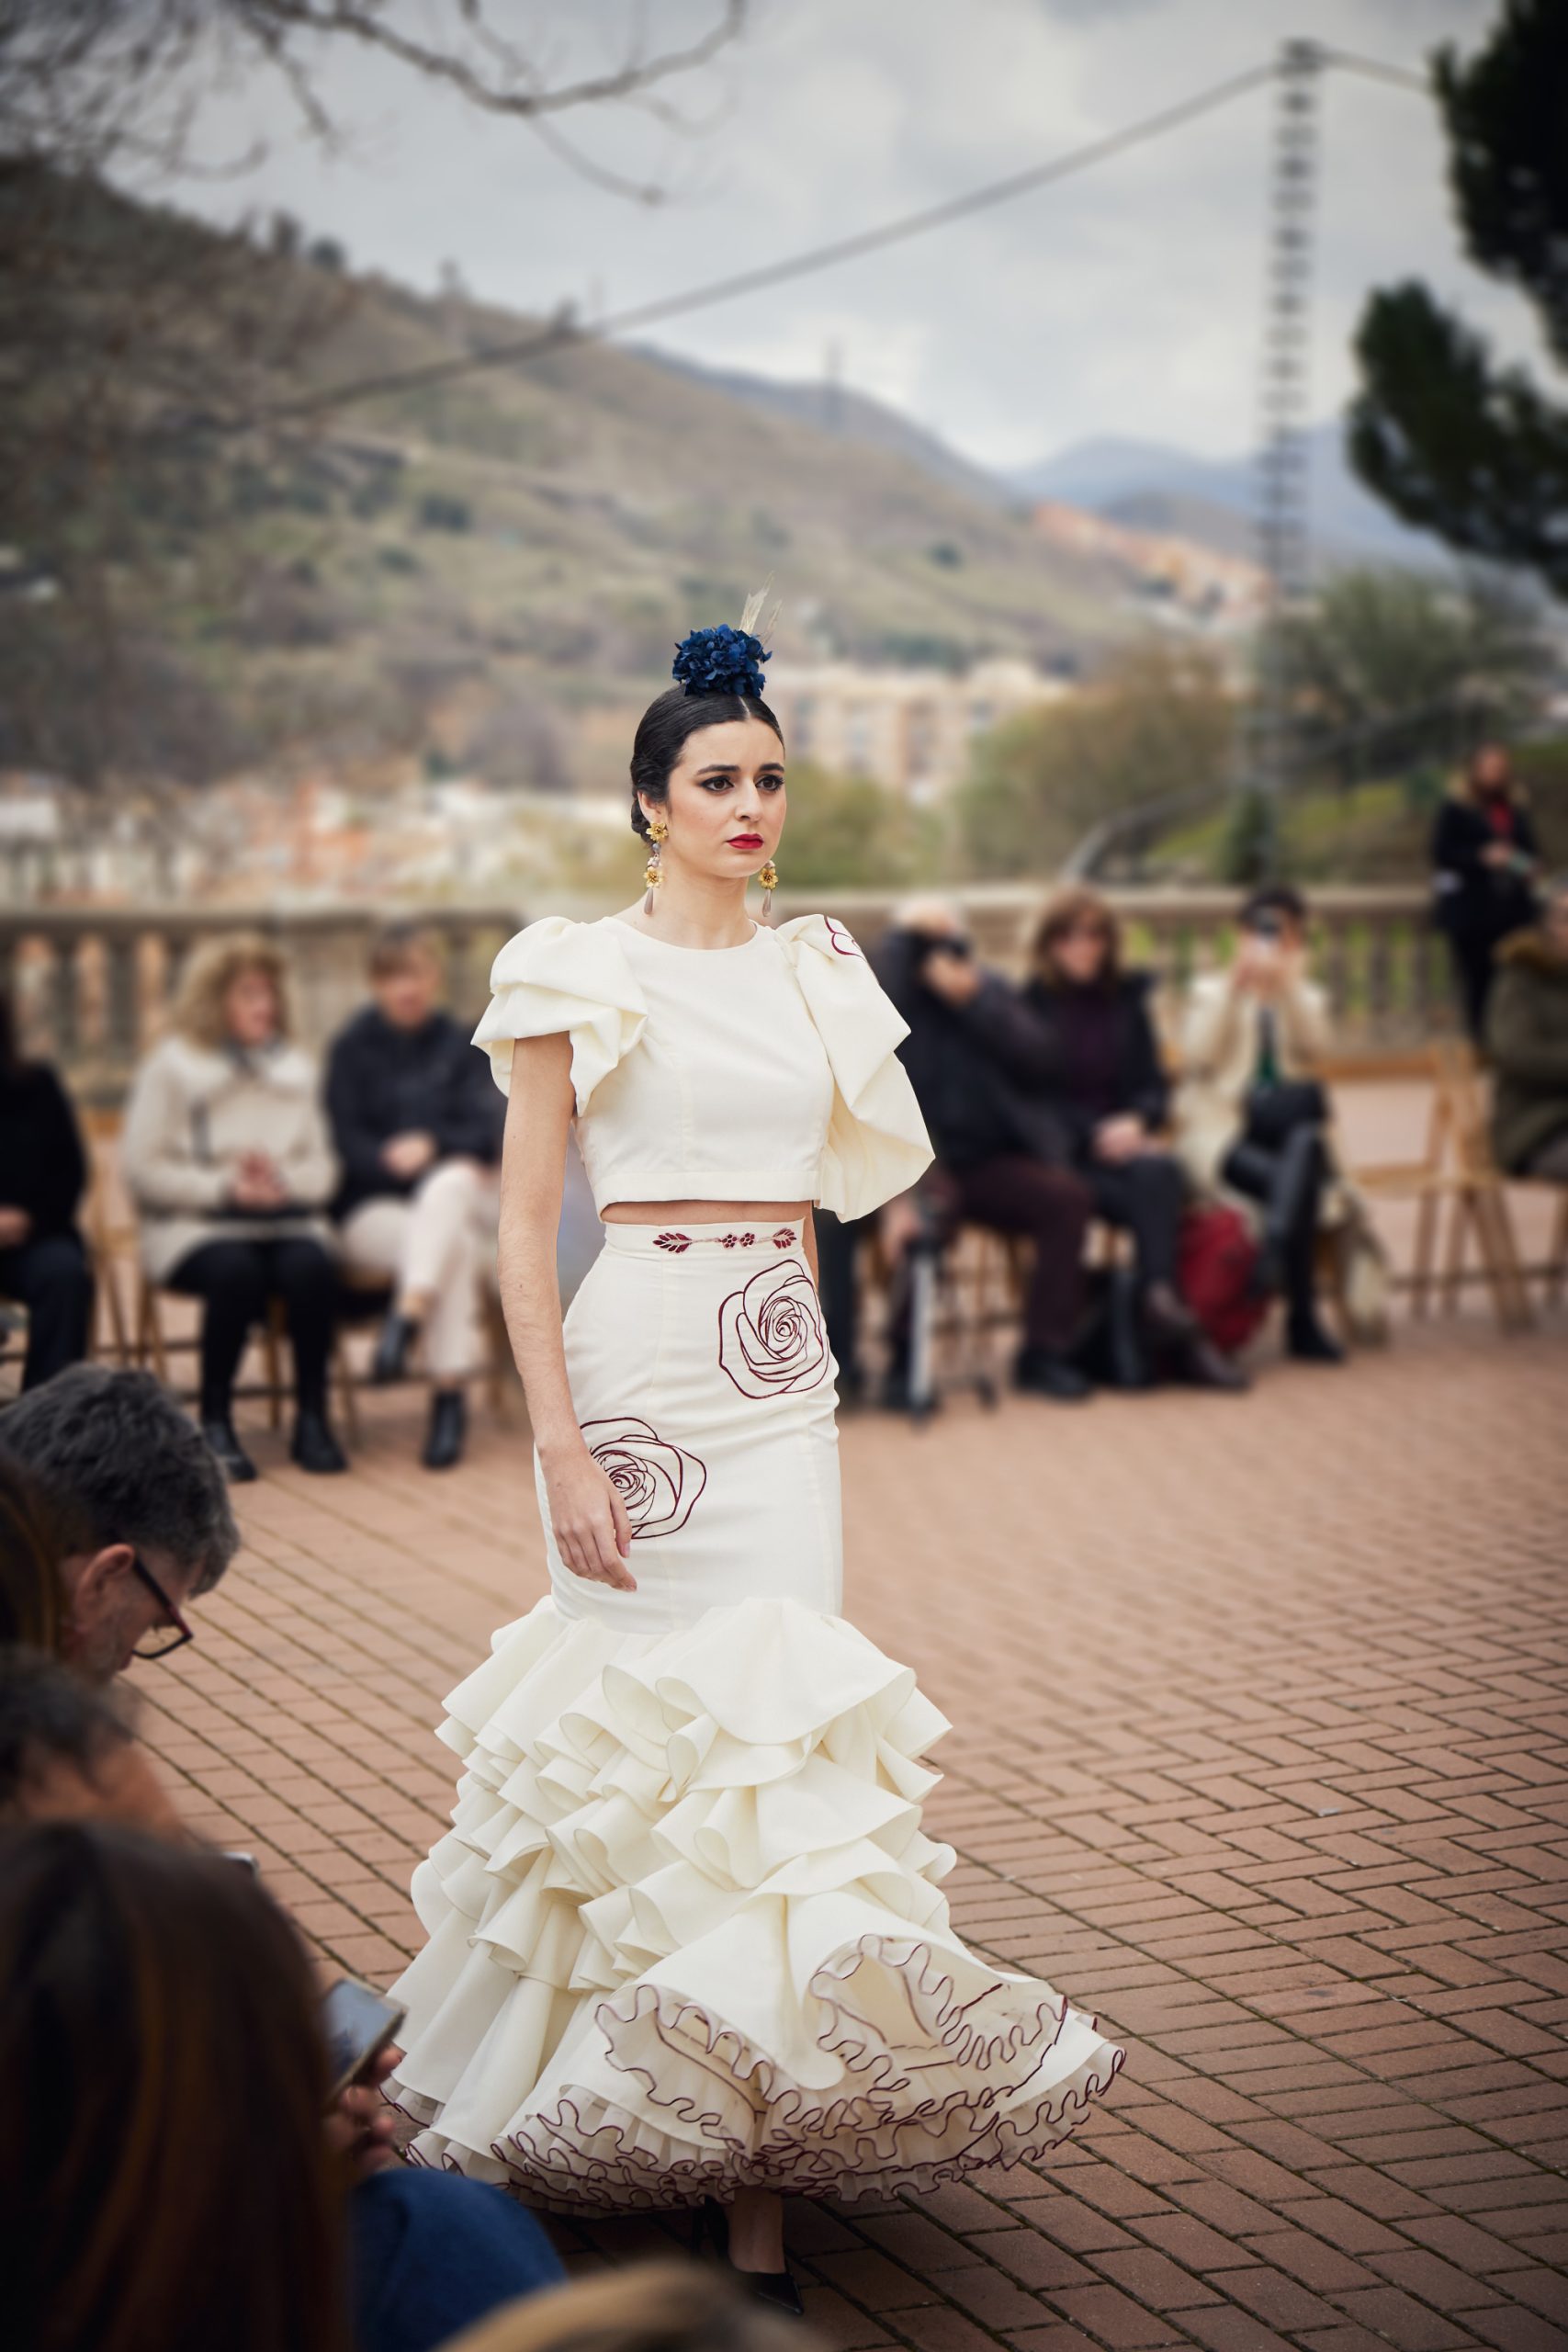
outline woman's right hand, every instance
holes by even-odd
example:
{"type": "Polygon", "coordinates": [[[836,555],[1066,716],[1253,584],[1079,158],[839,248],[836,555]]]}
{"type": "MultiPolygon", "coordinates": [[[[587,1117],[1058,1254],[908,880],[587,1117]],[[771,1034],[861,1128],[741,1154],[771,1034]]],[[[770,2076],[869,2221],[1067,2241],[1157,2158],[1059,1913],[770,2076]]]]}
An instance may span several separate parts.
{"type": "Polygon", "coordinates": [[[631,1592],[637,1589],[626,1565],[633,1533],[628,1515],[609,1477],[581,1444],[558,1462],[543,1464],[551,1527],[563,1563],[571,1573],[590,1581],[603,1582],[616,1590],[631,1592]]]}

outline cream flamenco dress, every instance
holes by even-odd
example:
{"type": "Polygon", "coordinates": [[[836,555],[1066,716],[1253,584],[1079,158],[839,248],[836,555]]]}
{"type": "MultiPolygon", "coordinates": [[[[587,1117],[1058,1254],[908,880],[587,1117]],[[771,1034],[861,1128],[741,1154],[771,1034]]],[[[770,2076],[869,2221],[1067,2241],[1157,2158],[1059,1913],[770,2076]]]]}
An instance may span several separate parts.
{"type": "MultiPolygon", "coordinates": [[[[939,1883],[954,1857],[921,1832],[920,1804],[937,1777],[919,1760],[947,1727],[913,1679],[840,1617],[841,1544],[833,1363],[796,1223],[753,1228],[694,1223],[674,1228],[614,1224],[565,1320],[566,1367],[586,1442],[623,1497],[632,1525],[633,1594],[576,1578],[559,1563],[539,1482],[552,1589],[450,1697],[441,1735],[464,1764],[451,1828],[415,1873],[412,1896],[429,1940],[394,1990],[407,2007],[406,2053],[389,2093],[420,2126],[411,2153],[558,2207],[619,2210],[683,2204],[745,2186],[843,2196],[924,2188],[976,2168],[1038,2155],[1069,2132],[1122,2056],[1049,1984],[992,1968],[954,1935],[939,1883]]],[[[502,949],[478,1035],[505,1088],[514,1038],[569,1033],[579,1137],[595,1202],[807,1199],[860,1216],[917,1179],[931,1149],[896,1048],[905,1029],[845,929],[810,916],[720,951],[682,949],[621,922],[539,921],[502,949]]]]}

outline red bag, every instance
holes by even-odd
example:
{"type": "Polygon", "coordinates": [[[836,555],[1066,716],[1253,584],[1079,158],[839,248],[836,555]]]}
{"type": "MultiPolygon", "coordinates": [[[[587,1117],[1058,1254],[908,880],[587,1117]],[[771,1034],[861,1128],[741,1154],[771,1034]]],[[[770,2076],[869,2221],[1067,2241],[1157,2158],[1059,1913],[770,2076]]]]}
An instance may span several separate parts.
{"type": "Polygon", "coordinates": [[[1179,1243],[1177,1284],[1213,1344],[1227,1353],[1238,1352],[1256,1333],[1268,1313],[1269,1299],[1252,1295],[1250,1284],[1258,1252],[1248,1221],[1237,1211],[1224,1206],[1212,1205],[1190,1210],[1183,1218],[1179,1243]]]}

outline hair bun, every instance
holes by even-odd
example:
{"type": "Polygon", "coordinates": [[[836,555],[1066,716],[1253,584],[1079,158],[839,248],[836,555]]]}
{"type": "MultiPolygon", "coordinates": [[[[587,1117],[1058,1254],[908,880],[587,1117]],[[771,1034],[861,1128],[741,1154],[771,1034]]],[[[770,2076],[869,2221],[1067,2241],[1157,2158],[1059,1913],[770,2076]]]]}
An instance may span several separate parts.
{"type": "Polygon", "coordinates": [[[761,665],[771,658],[759,638],[744,629],[722,624],[691,631],[677,648],[671,673],[689,695],[747,695],[761,700],[765,691],[761,665]]]}

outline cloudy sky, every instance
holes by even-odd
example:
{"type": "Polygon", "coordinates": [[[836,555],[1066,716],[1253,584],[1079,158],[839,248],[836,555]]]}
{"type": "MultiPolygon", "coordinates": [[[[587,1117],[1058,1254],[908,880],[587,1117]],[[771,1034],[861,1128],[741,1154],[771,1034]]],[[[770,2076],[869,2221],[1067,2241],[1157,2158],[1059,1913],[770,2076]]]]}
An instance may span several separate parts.
{"type": "MultiPolygon", "coordinates": [[[[206,119],[212,151],[262,139],[266,159],[243,179],[180,189],[178,198],[220,218],[281,206],[346,246],[354,261],[428,288],[449,263],[479,296],[536,313],[566,300],[615,311],[888,219],[1066,152],[1248,67],[1293,34],[1413,69],[1443,39],[1472,48],[1495,11],[1485,0],[752,0],[749,28],[715,67],[664,90],[690,121],[679,133],[621,107],[557,117],[556,127],[601,168],[662,184],[666,201],[650,209],[593,184],[525,125],[486,117],[361,51],[325,59],[319,80],[348,139],[334,159],[306,139],[283,89],[258,73],[227,90],[206,119]]],[[[1252,439],[1272,93],[1265,91],[1085,175],[885,254],[665,326],[660,340],[693,358],[795,378],[817,377],[835,346],[846,382],[897,403],[982,463],[1024,465],[1085,436],[1128,434],[1227,455],[1252,439]]],[[[1369,286],[1420,273],[1511,351],[1532,348],[1521,305],[1466,268],[1450,224],[1440,141],[1425,97],[1337,72],[1323,92],[1324,167],[1313,375],[1314,413],[1329,413],[1348,390],[1348,336],[1369,286]]],[[[491,17],[563,76],[620,53],[635,0],[489,0],[491,17]]],[[[644,12],[659,37],[689,35],[716,13],[710,0],[646,0],[644,12]]],[[[451,0],[394,0],[411,28],[452,18],[451,0]]]]}

